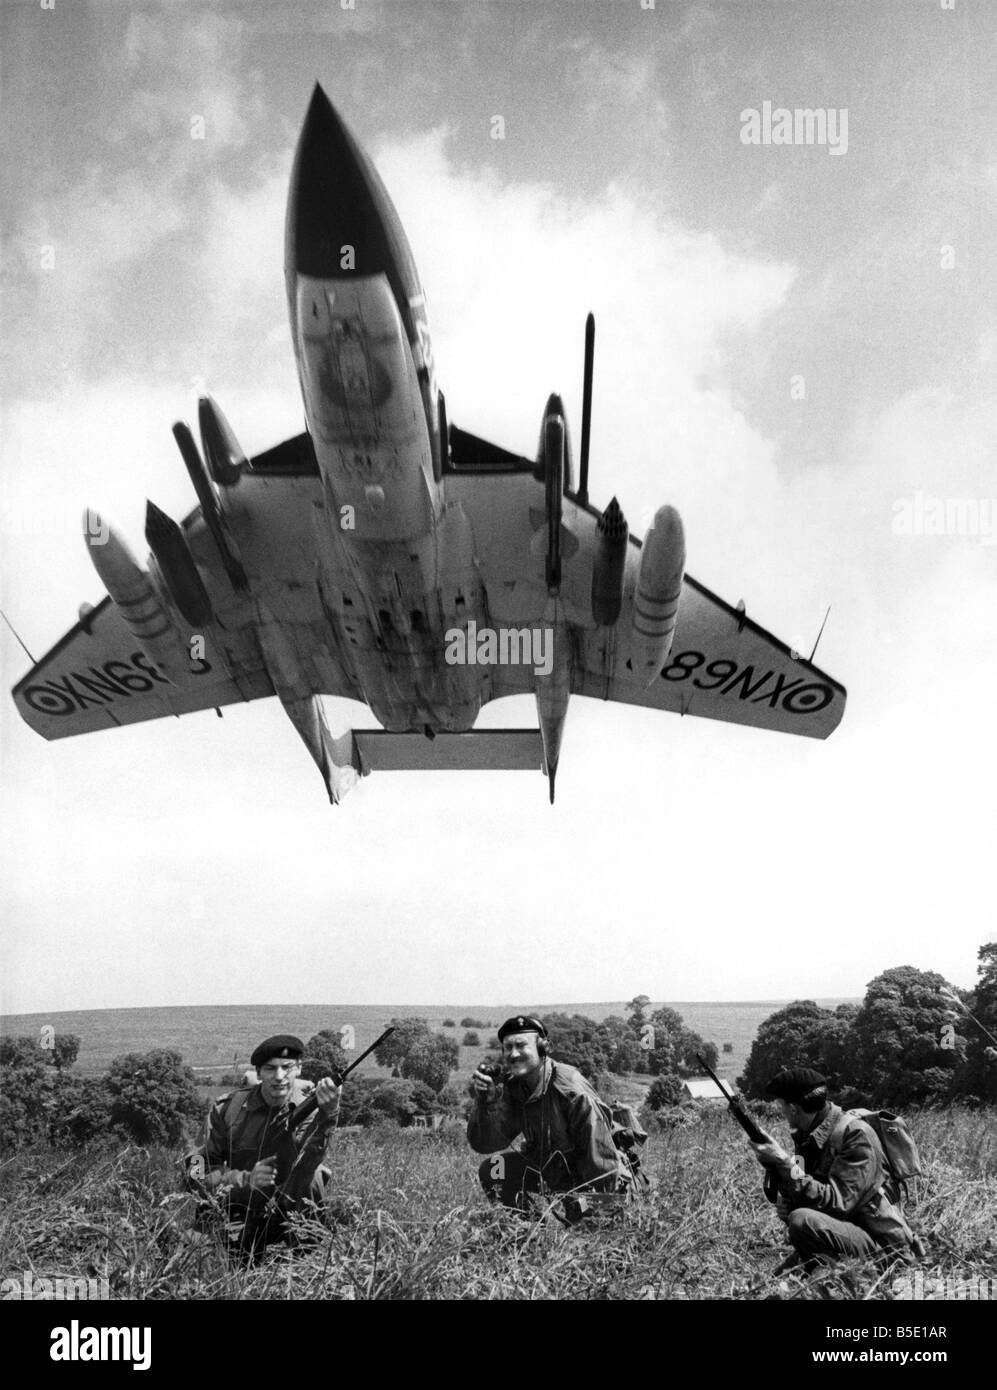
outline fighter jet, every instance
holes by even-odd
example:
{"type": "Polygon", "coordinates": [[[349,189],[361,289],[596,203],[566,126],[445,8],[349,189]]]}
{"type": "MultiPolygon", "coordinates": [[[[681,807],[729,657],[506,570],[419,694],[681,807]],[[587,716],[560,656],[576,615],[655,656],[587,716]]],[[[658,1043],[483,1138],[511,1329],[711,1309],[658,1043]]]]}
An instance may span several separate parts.
{"type": "Polygon", "coordinates": [[[587,320],[579,480],[576,488],[563,403],[552,393],[542,413],[537,458],[525,458],[451,424],[435,376],[425,297],[402,226],[379,174],[317,84],[297,144],[287,204],[285,270],[289,313],[307,429],[251,458],[210,396],[199,400],[200,449],[185,423],[172,428],[199,504],[179,525],[149,502],[145,535],[152,553],[143,568],[119,535],[92,510],[85,518],[85,543],[108,596],[97,606],[82,605],[78,623],[13,689],[16,706],[30,727],[50,739],[277,696],[320,770],[332,803],[372,769],[532,769],[545,772],[552,799],[571,694],[825,739],[838,725],[847,696],[843,687],[685,573],[685,539],[678,511],[663,505],[641,544],[631,534],[616,497],[602,510],[587,500],[594,324],[587,320]],[[524,693],[536,697],[537,728],[474,730],[484,703],[524,693]],[[321,696],[362,701],[381,728],[330,732],[321,696]]]}

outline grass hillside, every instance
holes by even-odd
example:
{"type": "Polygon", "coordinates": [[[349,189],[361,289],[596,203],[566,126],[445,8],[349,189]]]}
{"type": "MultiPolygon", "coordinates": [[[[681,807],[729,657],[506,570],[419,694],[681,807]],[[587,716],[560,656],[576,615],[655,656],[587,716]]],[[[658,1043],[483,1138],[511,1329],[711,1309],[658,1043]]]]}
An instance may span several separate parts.
{"type": "MultiPolygon", "coordinates": [[[[230,1267],[220,1243],[190,1237],[190,1199],[179,1192],[176,1154],[133,1149],[72,1157],[24,1150],[0,1169],[0,1271],[32,1271],[36,1276],[107,1275],[112,1297],[166,1300],[239,1299],[796,1299],[894,1299],[900,1275],[850,1263],[805,1282],[770,1274],[786,1252],[780,1227],[760,1192],[760,1171],[724,1108],[707,1108],[689,1125],[652,1136],[644,1153],[655,1191],[622,1215],[596,1225],[565,1229],[553,1220],[527,1222],[486,1205],[477,1187],[475,1156],[455,1122],[436,1135],[390,1127],[339,1136],[331,1204],[332,1229],[320,1228],[318,1246],[292,1255],[277,1245],[253,1271],[230,1267]]],[[[910,1219],[930,1242],[924,1277],[993,1278],[997,1269],[997,1141],[992,1114],[956,1108],[910,1115],[928,1174],[918,1184],[910,1219]]]]}

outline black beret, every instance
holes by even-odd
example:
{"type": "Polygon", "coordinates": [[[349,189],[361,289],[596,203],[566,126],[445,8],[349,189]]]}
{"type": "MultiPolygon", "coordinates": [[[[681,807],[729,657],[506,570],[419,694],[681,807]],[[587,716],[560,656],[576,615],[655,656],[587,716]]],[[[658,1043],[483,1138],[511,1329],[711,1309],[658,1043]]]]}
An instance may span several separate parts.
{"type": "Polygon", "coordinates": [[[785,1100],[792,1103],[798,1103],[804,1100],[812,1091],[828,1085],[828,1079],[813,1069],[805,1067],[783,1068],[766,1086],[766,1095],[773,1098],[785,1100]]]}
{"type": "Polygon", "coordinates": [[[498,1038],[501,1042],[507,1036],[519,1033],[535,1032],[545,1039],[549,1036],[543,1023],[534,1017],[526,1015],[517,1015],[506,1020],[498,1030],[498,1038]]]}
{"type": "Polygon", "coordinates": [[[259,1045],[252,1054],[250,1060],[252,1067],[259,1068],[272,1059],[298,1060],[304,1055],[304,1045],[299,1038],[292,1035],[276,1035],[269,1038],[259,1045]]]}

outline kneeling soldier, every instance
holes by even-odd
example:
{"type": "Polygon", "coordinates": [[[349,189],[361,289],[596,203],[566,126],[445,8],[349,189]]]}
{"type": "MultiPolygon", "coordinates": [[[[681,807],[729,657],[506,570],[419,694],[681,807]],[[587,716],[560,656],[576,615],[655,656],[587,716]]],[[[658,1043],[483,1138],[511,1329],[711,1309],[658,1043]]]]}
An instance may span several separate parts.
{"type": "Polygon", "coordinates": [[[794,1253],[779,1271],[801,1266],[804,1272],[840,1258],[877,1256],[880,1252],[909,1259],[914,1237],[900,1209],[889,1200],[883,1188],[887,1177],[882,1147],[870,1125],[829,1102],[827,1079],[808,1067],[781,1070],[766,1087],[766,1095],[778,1100],[793,1133],[795,1155],[790,1155],[774,1141],[751,1144],[759,1161],[766,1169],[765,1191],[787,1228],[794,1253]]]}
{"type": "MultiPolygon", "coordinates": [[[[613,1141],[611,1111],[576,1068],[550,1058],[547,1030],[539,1019],[521,1015],[507,1020],[498,1031],[506,1077],[502,1084],[482,1066],[471,1077],[475,1105],[468,1122],[468,1140],[475,1152],[493,1155],[480,1165],[479,1178],[488,1197],[522,1211],[528,1210],[527,1193],[544,1191],[617,1193],[628,1191],[632,1184],[630,1170],[613,1141]],[[518,1152],[506,1147],[521,1133],[525,1141],[518,1152]]],[[[585,1207],[582,1201],[565,1204],[569,1215],[578,1216],[585,1207]]]]}
{"type": "Polygon", "coordinates": [[[316,1086],[297,1077],[304,1046],[297,1037],[282,1035],[267,1039],[253,1053],[250,1061],[257,1070],[260,1083],[217,1097],[208,1115],[205,1142],[186,1157],[188,1186],[201,1197],[196,1225],[203,1228],[218,1200],[223,1202],[229,1222],[244,1222],[241,1244],[244,1253],[258,1250],[270,1242],[288,1239],[288,1216],[310,1202],[321,1208],[330,1174],[331,1147],[338,1116],[341,1089],[332,1078],[323,1078],[316,1086]],[[314,1091],[319,1108],[290,1135],[286,1124],[294,1109],[314,1091]],[[290,1171],[278,1173],[278,1157],[290,1171]]]}

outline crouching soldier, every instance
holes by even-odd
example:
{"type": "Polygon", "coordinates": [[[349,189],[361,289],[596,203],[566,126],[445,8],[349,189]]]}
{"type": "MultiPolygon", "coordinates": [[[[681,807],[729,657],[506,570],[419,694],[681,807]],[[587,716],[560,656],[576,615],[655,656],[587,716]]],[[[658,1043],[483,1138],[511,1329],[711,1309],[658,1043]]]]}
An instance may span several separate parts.
{"type": "Polygon", "coordinates": [[[341,1090],[332,1078],[323,1078],[317,1085],[298,1079],[299,1065],[305,1047],[298,1038],[285,1034],[267,1039],[251,1054],[260,1082],[218,1097],[207,1116],[205,1142],[186,1157],[187,1186],[199,1196],[196,1226],[205,1230],[220,1204],[230,1224],[242,1223],[233,1243],[244,1256],[250,1256],[271,1242],[290,1239],[290,1214],[311,1208],[321,1212],[330,1175],[331,1147],[338,1116],[341,1090]],[[296,1107],[314,1092],[318,1105],[313,1114],[290,1133],[287,1122],[296,1107]]]}
{"type": "Polygon", "coordinates": [[[817,1265],[845,1258],[884,1256],[909,1259],[915,1238],[899,1207],[890,1200],[883,1188],[889,1179],[879,1139],[869,1124],[828,1101],[828,1080],[808,1067],[781,1070],[766,1087],[766,1095],[778,1100],[793,1134],[795,1152],[791,1156],[774,1140],[752,1144],[757,1159],[766,1168],[765,1193],[776,1205],[777,1216],[786,1223],[794,1254],[777,1271],[796,1268],[807,1274],[817,1265]]]}
{"type": "Polygon", "coordinates": [[[468,1141],[475,1152],[492,1155],[479,1166],[479,1178],[488,1198],[524,1212],[529,1209],[528,1193],[548,1191],[573,1194],[564,1204],[568,1219],[577,1219],[586,1209],[585,1193],[615,1194],[628,1192],[633,1182],[629,1167],[614,1143],[611,1111],[576,1068],[550,1058],[548,1032],[540,1020],[522,1015],[506,1020],[497,1033],[503,1049],[502,1077],[497,1077],[483,1064],[472,1076],[473,1109],[468,1122],[468,1141]],[[521,1134],[524,1141],[519,1151],[507,1147],[521,1134]]]}

